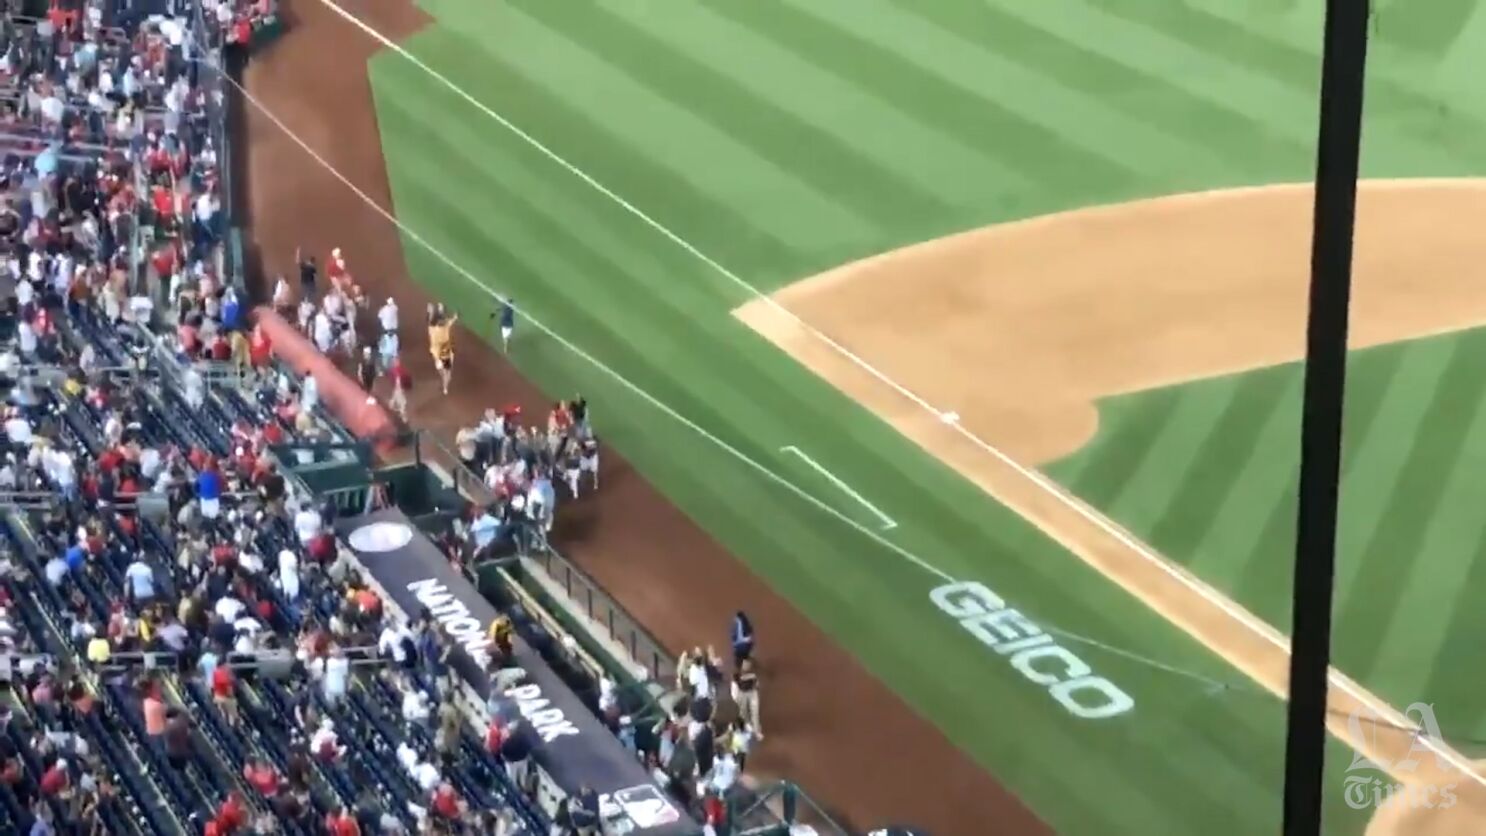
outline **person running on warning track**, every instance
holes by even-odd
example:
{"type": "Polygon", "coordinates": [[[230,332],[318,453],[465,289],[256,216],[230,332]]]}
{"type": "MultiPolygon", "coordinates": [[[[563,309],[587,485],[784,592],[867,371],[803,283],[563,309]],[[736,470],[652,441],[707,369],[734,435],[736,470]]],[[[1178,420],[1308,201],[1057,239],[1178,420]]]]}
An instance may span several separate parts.
{"type": "Polygon", "coordinates": [[[406,423],[408,402],[407,396],[413,385],[412,377],[408,372],[399,356],[394,356],[389,366],[387,373],[392,386],[392,393],[389,399],[389,406],[406,423]]]}
{"type": "Polygon", "coordinates": [[[498,317],[503,353],[508,353],[510,340],[514,330],[515,316],[514,300],[510,298],[505,298],[498,311],[491,314],[492,318],[498,317]]]}
{"type": "Polygon", "coordinates": [[[363,347],[361,355],[357,360],[356,371],[356,378],[364,390],[370,395],[373,391],[378,372],[377,362],[373,355],[371,347],[363,347]]]}
{"type": "Polygon", "coordinates": [[[452,328],[459,318],[457,314],[447,316],[437,311],[432,318],[428,327],[429,349],[441,379],[443,394],[448,395],[454,362],[454,350],[452,340],[452,328]]]}

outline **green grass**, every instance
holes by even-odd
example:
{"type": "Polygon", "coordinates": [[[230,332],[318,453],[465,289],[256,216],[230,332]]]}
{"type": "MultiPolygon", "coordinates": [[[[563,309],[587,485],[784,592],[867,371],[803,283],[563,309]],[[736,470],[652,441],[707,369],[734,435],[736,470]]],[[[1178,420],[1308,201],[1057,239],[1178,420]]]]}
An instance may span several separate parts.
{"type": "MultiPolygon", "coordinates": [[[[1396,705],[1433,702],[1446,735],[1463,742],[1486,739],[1486,710],[1459,663],[1486,626],[1477,598],[1486,581],[1486,523],[1477,500],[1486,493],[1486,414],[1481,409],[1486,373],[1477,360],[1486,349],[1486,329],[1356,351],[1350,361],[1336,594],[1335,663],[1396,705]]],[[[1302,369],[1296,364],[1115,398],[1101,404],[1101,428],[1095,443],[1050,469],[1065,484],[1127,524],[1156,548],[1188,565],[1271,623],[1288,631],[1302,369]]]]}
{"type": "MultiPolygon", "coordinates": [[[[618,373],[743,455],[869,526],[873,519],[780,447],[795,444],[901,522],[890,541],[949,577],[984,581],[1037,621],[1100,642],[1072,645],[1095,669],[1136,696],[1137,710],[1115,721],[1076,721],[928,603],[936,575],[807,502],[530,327],[519,334],[517,365],[548,392],[588,394],[607,438],[681,507],[1056,827],[1070,833],[1274,832],[1278,824],[1283,708],[1205,650],[729,317],[749,294],[393,54],[372,62],[377,111],[398,214],[437,247],[618,373]]],[[[1312,161],[1319,16],[1314,1],[1255,0],[1243,8],[1208,0],[852,0],[512,2],[425,0],[439,23],[407,44],[421,59],[737,275],[765,291],[851,259],[975,226],[1079,206],[1195,189],[1305,179],[1312,161]]],[[[1477,625],[1461,594],[1421,615],[1437,594],[1471,588],[1476,562],[1446,555],[1481,536],[1470,524],[1470,474],[1413,463],[1473,447],[1478,420],[1455,421],[1479,392],[1465,359],[1433,342],[1360,355],[1350,428],[1342,616],[1360,635],[1338,645],[1338,662],[1395,701],[1410,702],[1409,687],[1441,699],[1441,717],[1476,728],[1480,714],[1465,715],[1469,682],[1413,642],[1455,653],[1477,625]],[[1401,583],[1390,583],[1399,552],[1436,556],[1401,583]]],[[[1056,471],[1083,494],[1283,628],[1298,377],[1283,368],[1103,403],[1100,438],[1056,471]]],[[[1486,165],[1486,106],[1452,95],[1469,85],[1472,20],[1461,26],[1380,37],[1370,93],[1366,171],[1377,176],[1474,173],[1486,165]]],[[[460,310],[488,310],[485,294],[407,240],[410,271],[460,310]]],[[[1359,832],[1365,817],[1344,807],[1338,778],[1328,793],[1332,832],[1359,832]]]]}

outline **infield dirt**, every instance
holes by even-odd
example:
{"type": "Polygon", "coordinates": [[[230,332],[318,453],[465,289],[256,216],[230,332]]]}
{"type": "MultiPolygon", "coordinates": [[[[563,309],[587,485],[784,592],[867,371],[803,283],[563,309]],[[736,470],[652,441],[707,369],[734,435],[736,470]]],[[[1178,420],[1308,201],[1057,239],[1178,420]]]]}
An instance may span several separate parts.
{"type": "MultiPolygon", "coordinates": [[[[1077,450],[1096,433],[1098,398],[1298,360],[1303,355],[1312,189],[1305,186],[1274,186],[1168,197],[1057,214],[956,235],[845,265],[737,309],[738,318],[873,412],[1275,694],[1287,693],[1289,639],[1030,468],[1077,450]]],[[[1361,347],[1456,330],[1486,323],[1486,286],[1478,278],[1486,246],[1473,221],[1486,209],[1486,180],[1364,182],[1359,199],[1351,345],[1361,347]]],[[[1370,834],[1427,826],[1440,833],[1480,832],[1486,819],[1486,780],[1474,765],[1439,740],[1414,769],[1393,768],[1394,780],[1416,786],[1455,786],[1461,801],[1447,812],[1387,804],[1370,834]]],[[[1331,731],[1378,764],[1399,764],[1417,742],[1402,714],[1333,668],[1331,731]],[[1374,719],[1361,734],[1347,722],[1351,716],[1374,719]]]]}
{"type": "MultiPolygon", "coordinates": [[[[592,576],[672,651],[699,644],[724,645],[731,613],[748,610],[760,632],[764,714],[769,737],[750,761],[750,772],[795,780],[831,810],[860,828],[888,821],[915,822],[935,833],[972,833],[993,820],[1001,833],[1040,834],[1048,829],[1008,791],[648,484],[618,455],[606,452],[603,490],[562,507],[554,540],[560,550],[592,576]],[[885,769],[884,740],[893,740],[894,760],[932,767],[907,773],[885,769]]],[[[343,248],[354,276],[373,298],[396,297],[405,323],[417,325],[431,294],[407,274],[398,230],[331,175],[252,105],[241,101],[249,150],[244,209],[254,244],[251,260],[258,281],[292,270],[295,247],[326,256],[332,247],[343,248]]],[[[288,34],[255,58],[246,71],[246,88],[320,156],[384,207],[392,206],[366,70],[376,44],[315,0],[287,0],[288,34]]],[[[449,439],[462,423],[474,423],[485,408],[520,403],[529,415],[544,416],[551,401],[574,393],[539,391],[499,354],[467,330],[455,335],[459,361],[454,394],[440,396],[421,327],[405,327],[403,349],[417,383],[411,405],[412,423],[449,439]]],[[[346,0],[344,7],[390,38],[405,38],[429,22],[411,3],[346,0]]]]}

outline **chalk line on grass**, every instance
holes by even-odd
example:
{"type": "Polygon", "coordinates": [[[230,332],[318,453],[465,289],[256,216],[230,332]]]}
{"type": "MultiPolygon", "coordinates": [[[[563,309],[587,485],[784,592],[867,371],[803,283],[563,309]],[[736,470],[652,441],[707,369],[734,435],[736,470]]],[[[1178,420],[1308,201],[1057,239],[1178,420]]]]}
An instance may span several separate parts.
{"type": "Polygon", "coordinates": [[[897,527],[897,522],[883,512],[875,505],[795,445],[787,445],[781,448],[781,452],[792,454],[796,456],[842,491],[850,496],[876,516],[882,524],[881,530],[890,530],[897,527]]]}
{"type": "MultiPolygon", "coordinates": [[[[896,393],[951,427],[967,441],[1001,462],[1137,555],[1287,655],[1290,651],[1288,639],[1271,626],[1184,569],[1171,563],[1112,520],[1081,501],[1036,469],[1022,465],[963,426],[958,420],[946,421],[946,413],[804,320],[525,131],[332,0],[318,1],[386,48],[390,49],[536,150],[752,296],[795,322],[798,326],[896,393]]],[[[952,580],[945,572],[838,511],[668,407],[588,353],[527,316],[534,325],[614,379],[775,482],[786,487],[898,555],[941,579],[952,580]]],[[[1332,666],[1328,676],[1332,686],[1404,729],[1418,729],[1417,724],[1332,666]]],[[[419,244],[491,296],[497,294],[424,241],[337,172],[337,176],[419,244]]],[[[1465,757],[1447,745],[1424,736],[1424,745],[1484,787],[1486,780],[1465,757]]],[[[309,148],[301,143],[317,160],[330,167],[309,148]]]]}

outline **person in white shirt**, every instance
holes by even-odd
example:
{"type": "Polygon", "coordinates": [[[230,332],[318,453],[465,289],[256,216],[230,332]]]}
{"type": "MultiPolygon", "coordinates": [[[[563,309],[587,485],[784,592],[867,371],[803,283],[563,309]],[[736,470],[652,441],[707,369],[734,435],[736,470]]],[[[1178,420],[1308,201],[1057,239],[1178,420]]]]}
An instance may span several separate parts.
{"type": "Polygon", "coordinates": [[[325,718],[312,737],[310,743],[312,751],[318,758],[328,752],[333,753],[332,756],[337,758],[344,754],[344,747],[339,745],[338,737],[334,730],[334,725],[332,720],[325,718]]]}
{"type": "MultiPolygon", "coordinates": [[[[323,520],[320,514],[312,504],[307,504],[294,515],[294,527],[300,543],[303,547],[308,545],[310,541],[320,534],[324,527],[323,520]]],[[[281,554],[280,559],[280,565],[283,566],[283,559],[281,554]]]]}
{"type": "Polygon", "coordinates": [[[47,582],[54,587],[60,586],[66,578],[69,572],[69,568],[63,557],[59,554],[54,554],[44,566],[44,572],[47,582]]]}
{"type": "Polygon", "coordinates": [[[313,340],[318,350],[323,354],[329,354],[334,346],[334,332],[330,316],[323,310],[314,315],[313,324],[313,340]]]}
{"type": "Polygon", "coordinates": [[[384,333],[396,333],[398,329],[399,311],[394,300],[390,296],[379,310],[377,316],[379,325],[384,333]]]}
{"type": "Polygon", "coordinates": [[[12,445],[29,445],[33,439],[31,423],[18,412],[14,412],[4,423],[4,430],[7,438],[12,445]]]}
{"type": "Polygon", "coordinates": [[[378,346],[379,361],[382,370],[390,369],[400,350],[399,338],[396,331],[386,331],[380,336],[378,346]]]}
{"type": "Polygon", "coordinates": [[[382,629],[378,642],[379,654],[390,657],[397,665],[405,665],[410,661],[408,655],[408,648],[411,643],[411,633],[402,625],[394,626],[390,623],[382,629]]]}
{"type": "Polygon", "coordinates": [[[333,322],[337,322],[345,317],[345,300],[337,289],[332,288],[325,295],[322,301],[323,311],[333,322]]]}
{"type": "Polygon", "coordinates": [[[257,633],[262,627],[256,620],[250,617],[243,617],[233,624],[236,631],[233,647],[234,652],[242,654],[251,654],[257,650],[257,633]]]}
{"type": "Polygon", "coordinates": [[[219,599],[214,606],[214,611],[226,621],[234,624],[242,612],[246,608],[245,604],[229,594],[219,599]]]}
{"type": "Polygon", "coordinates": [[[731,752],[724,750],[720,756],[715,760],[708,784],[719,796],[726,797],[738,776],[739,768],[736,760],[731,752]]]}
{"type": "Polygon", "coordinates": [[[141,474],[145,480],[153,482],[160,473],[163,466],[163,459],[159,451],[153,447],[145,447],[140,452],[138,461],[141,474]]]}
{"type": "Polygon", "coordinates": [[[439,770],[431,762],[420,760],[413,772],[413,776],[422,790],[431,793],[438,787],[442,780],[439,770]]]}
{"type": "Polygon", "coordinates": [[[206,384],[204,378],[195,367],[191,366],[186,369],[183,376],[183,396],[187,403],[193,411],[199,411],[203,409],[206,395],[206,384]]]}
{"type": "Polygon", "coordinates": [[[34,303],[35,297],[35,291],[31,280],[27,279],[16,282],[15,291],[17,303],[20,307],[25,307],[34,303]]]}
{"type": "Polygon", "coordinates": [[[62,494],[70,499],[76,495],[77,487],[72,455],[64,450],[48,450],[49,461],[46,467],[49,476],[62,494]]]}
{"type": "Polygon", "coordinates": [[[500,528],[500,523],[487,507],[472,523],[470,527],[470,534],[477,549],[483,549],[495,540],[500,528]]]}
{"type": "Polygon", "coordinates": [[[712,698],[713,694],[712,684],[705,664],[701,660],[697,660],[692,665],[688,673],[688,683],[691,689],[693,699],[712,698]]]}
{"type": "Polygon", "coordinates": [[[152,568],[143,560],[142,556],[136,555],[135,559],[126,568],[125,577],[128,582],[131,595],[137,605],[143,605],[153,600],[155,593],[155,580],[152,568]]]}
{"type": "Polygon", "coordinates": [[[359,344],[358,344],[356,313],[353,306],[344,319],[341,334],[342,347],[348,354],[354,356],[359,344]]]}
{"type": "Polygon", "coordinates": [[[285,549],[278,554],[278,573],[280,586],[286,599],[293,603],[300,597],[300,582],[298,566],[298,558],[292,550],[285,549]]]}
{"type": "Polygon", "coordinates": [[[319,404],[318,383],[315,375],[311,373],[305,377],[301,388],[300,405],[301,411],[308,414],[313,413],[319,404]]]}
{"type": "Polygon", "coordinates": [[[298,326],[300,331],[307,335],[311,335],[313,320],[317,312],[316,307],[313,301],[309,299],[304,299],[299,303],[298,310],[298,326]]]}
{"type": "Polygon", "coordinates": [[[29,321],[21,320],[17,327],[17,343],[21,356],[28,361],[35,359],[38,346],[38,339],[35,331],[29,321]]]}
{"type": "Polygon", "coordinates": [[[292,303],[292,293],[289,285],[286,279],[283,275],[279,275],[276,280],[272,296],[272,304],[275,309],[282,312],[287,311],[292,303]]]}
{"type": "Polygon", "coordinates": [[[322,681],[322,692],[327,701],[333,705],[337,704],[347,695],[350,675],[350,663],[341,648],[335,648],[325,662],[324,669],[324,677],[322,681]]]}
{"type": "Polygon", "coordinates": [[[410,776],[413,775],[419,763],[419,759],[417,753],[406,740],[398,744],[395,752],[398,762],[410,776]]]}
{"type": "Polygon", "coordinates": [[[431,715],[431,708],[427,694],[419,689],[409,688],[405,692],[402,704],[402,714],[405,722],[422,724],[426,723],[431,715]]]}

